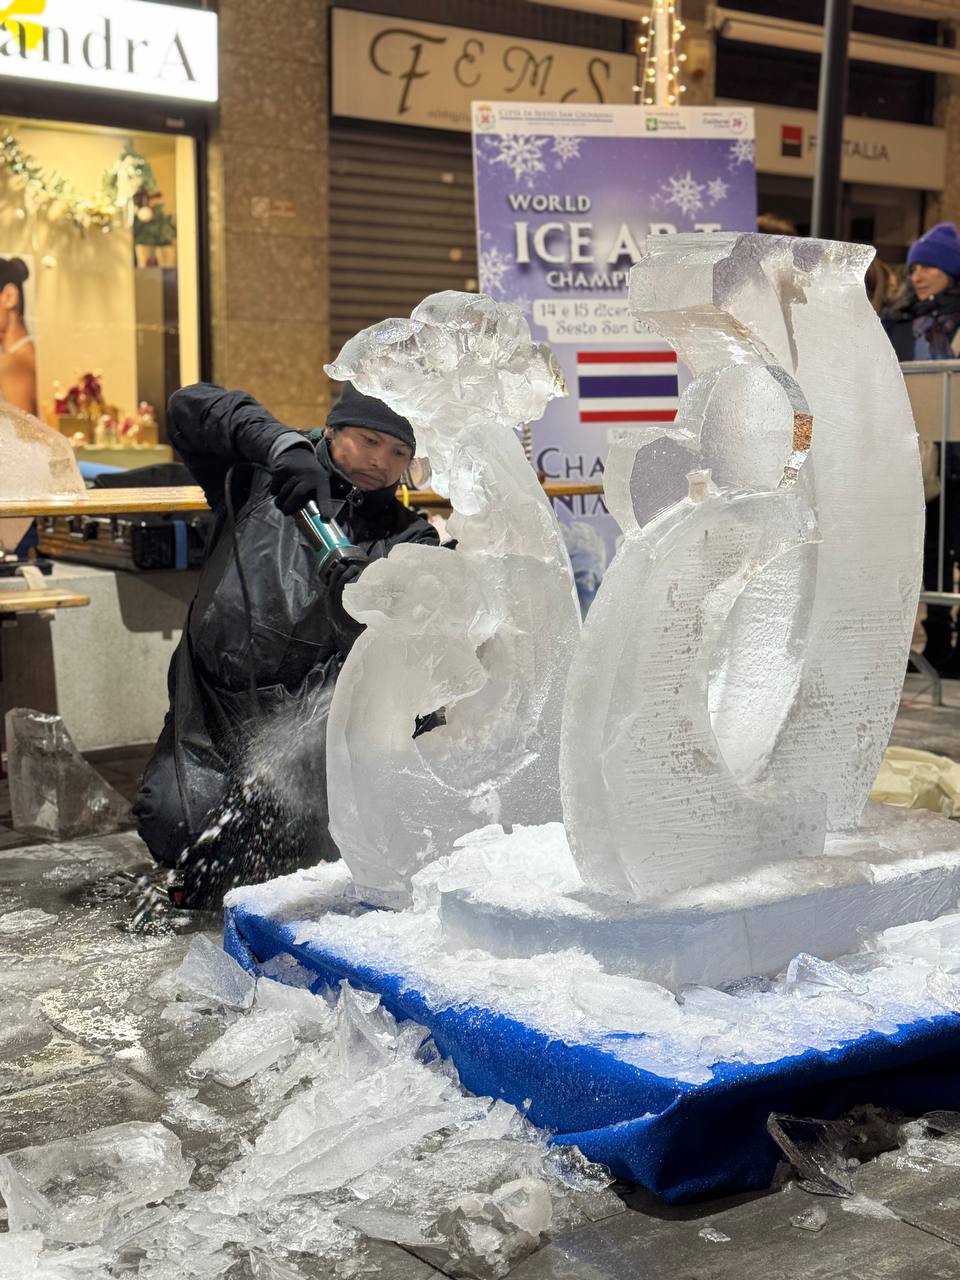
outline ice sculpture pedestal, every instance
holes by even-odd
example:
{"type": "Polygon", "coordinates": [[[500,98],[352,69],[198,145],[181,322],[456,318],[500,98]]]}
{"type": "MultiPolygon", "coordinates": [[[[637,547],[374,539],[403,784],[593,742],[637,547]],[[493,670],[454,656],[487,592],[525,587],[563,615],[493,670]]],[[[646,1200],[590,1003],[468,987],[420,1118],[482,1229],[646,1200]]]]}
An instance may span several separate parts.
{"type": "Polygon", "coordinates": [[[923,994],[924,982],[937,972],[918,958],[911,963],[912,986],[890,965],[862,977],[864,1001],[832,989],[803,998],[764,993],[742,999],[711,993],[741,1012],[742,1024],[724,1028],[686,997],[680,1005],[659,988],[604,974],[590,958],[570,951],[555,965],[519,960],[498,963],[473,949],[444,955],[434,911],[362,911],[345,865],[334,862],[227,895],[224,946],[249,971],[316,988],[343,981],[378,994],[389,1012],[428,1027],[441,1054],[452,1059],[466,1088],[522,1106],[532,1120],[624,1177],[673,1202],[767,1187],[780,1155],[765,1129],[770,1111],[830,1118],[863,1101],[913,1112],[960,1107],[956,1057],[960,1049],[960,1013],[950,1006],[960,991],[945,974],[942,999],[923,994]],[[763,1009],[769,1002],[776,1030],[762,1031],[763,1009]]]}
{"type": "Polygon", "coordinates": [[[445,944],[450,948],[475,947],[499,957],[527,957],[576,947],[594,956],[606,971],[648,980],[676,990],[685,982],[716,986],[750,976],[775,974],[801,951],[829,960],[856,951],[865,934],[936,917],[955,908],[960,898],[960,830],[955,823],[931,813],[870,804],[859,831],[828,835],[823,855],[761,867],[745,875],[642,903],[599,894],[582,886],[559,825],[542,829],[539,841],[531,829],[518,829],[514,836],[491,837],[489,830],[461,840],[459,859],[441,882],[440,909],[445,944]]]}

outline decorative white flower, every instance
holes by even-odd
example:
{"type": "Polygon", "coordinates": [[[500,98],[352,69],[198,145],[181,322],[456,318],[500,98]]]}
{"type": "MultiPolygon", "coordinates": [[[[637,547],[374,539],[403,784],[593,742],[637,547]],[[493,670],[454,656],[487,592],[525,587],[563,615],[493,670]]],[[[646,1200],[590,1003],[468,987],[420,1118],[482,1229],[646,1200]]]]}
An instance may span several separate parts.
{"type": "Polygon", "coordinates": [[[672,177],[661,188],[666,204],[675,206],[682,214],[689,215],[695,213],[703,207],[703,193],[706,187],[695,180],[689,169],[685,174],[672,177]]]}
{"type": "Polygon", "coordinates": [[[503,289],[503,279],[513,264],[510,256],[503,253],[496,246],[481,251],[478,257],[478,269],[481,291],[492,295],[502,293],[503,289]]]}
{"type": "Polygon", "coordinates": [[[583,139],[579,137],[559,136],[553,140],[552,151],[555,158],[555,167],[560,170],[567,161],[580,158],[580,146],[583,139]]]}
{"type": "Polygon", "coordinates": [[[542,149],[550,139],[514,134],[504,134],[494,138],[488,138],[488,154],[492,153],[489,163],[493,165],[502,164],[511,170],[518,181],[524,179],[528,186],[532,186],[535,175],[546,171],[546,166],[542,157],[542,149]]]}
{"type": "Polygon", "coordinates": [[[716,204],[726,199],[729,192],[729,184],[718,177],[707,182],[707,194],[711,204],[716,204]]]}
{"type": "Polygon", "coordinates": [[[755,159],[755,140],[745,138],[739,138],[730,143],[728,169],[733,170],[744,164],[753,164],[755,159]]]}

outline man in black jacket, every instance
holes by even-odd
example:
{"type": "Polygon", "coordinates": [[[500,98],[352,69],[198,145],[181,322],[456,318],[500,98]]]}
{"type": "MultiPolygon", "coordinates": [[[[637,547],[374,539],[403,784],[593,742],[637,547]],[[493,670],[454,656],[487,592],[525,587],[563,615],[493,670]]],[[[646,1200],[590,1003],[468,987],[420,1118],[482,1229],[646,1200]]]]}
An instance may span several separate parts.
{"type": "Polygon", "coordinates": [[[224,888],[269,878],[338,854],[327,829],[324,746],[329,697],[343,661],[361,627],[342,609],[342,588],[358,575],[363,565],[341,563],[325,573],[292,515],[312,500],[335,517],[349,539],[372,561],[402,542],[438,544],[436,530],[397,501],[395,488],[416,447],[411,425],[376,398],[364,396],[348,383],[328,416],[325,430],[305,434],[287,429],[249,395],[204,383],[175,392],[168,405],[169,439],[202,488],[215,515],[209,551],[168,678],[171,706],[134,807],[139,832],[156,861],[178,870],[170,895],[182,906],[218,906],[224,888]]]}

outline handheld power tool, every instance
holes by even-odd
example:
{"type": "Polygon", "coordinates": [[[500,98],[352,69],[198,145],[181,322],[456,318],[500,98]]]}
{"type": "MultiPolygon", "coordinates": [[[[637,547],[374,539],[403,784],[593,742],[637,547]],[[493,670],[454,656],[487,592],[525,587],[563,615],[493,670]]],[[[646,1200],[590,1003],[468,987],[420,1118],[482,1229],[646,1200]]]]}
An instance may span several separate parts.
{"type": "Polygon", "coordinates": [[[362,564],[367,563],[368,557],[352,543],[333,517],[325,517],[315,501],[310,501],[306,506],[295,513],[295,521],[319,556],[318,566],[321,570],[331,568],[335,563],[353,562],[362,564]]]}

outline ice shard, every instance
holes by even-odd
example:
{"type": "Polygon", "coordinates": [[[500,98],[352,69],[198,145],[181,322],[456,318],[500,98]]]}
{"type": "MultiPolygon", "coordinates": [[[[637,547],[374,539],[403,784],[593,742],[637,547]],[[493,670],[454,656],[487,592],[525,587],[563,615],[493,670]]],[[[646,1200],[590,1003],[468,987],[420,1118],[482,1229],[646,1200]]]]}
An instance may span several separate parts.
{"type": "Polygon", "coordinates": [[[645,899],[746,872],[759,864],[822,851],[825,831],[856,827],[893,723],[917,604],[923,510],[917,439],[902,377],[861,282],[872,251],[858,246],[780,237],[717,234],[654,239],[630,276],[633,314],[668,341],[695,375],[672,427],[642,429],[613,444],[606,477],[607,501],[625,533],[590,613],[568,683],[561,761],[565,824],[579,868],[589,886],[645,899]]]}
{"type": "Polygon", "coordinates": [[[22,708],[14,708],[7,712],[5,719],[11,809],[14,828],[18,831],[51,839],[61,839],[110,832],[129,819],[129,806],[123,796],[112,787],[77,750],[60,716],[22,708]]]}
{"type": "Polygon", "coordinates": [[[135,1209],[160,1200],[187,1185],[194,1165],[182,1157],[179,1138],[161,1124],[133,1121],[106,1127],[78,1137],[62,1139],[44,1146],[23,1148],[0,1155],[0,1195],[6,1203],[10,1232],[39,1228],[47,1241],[81,1244],[95,1243],[125,1215],[135,1209]]]}
{"type": "Polygon", "coordinates": [[[568,557],[557,521],[515,434],[519,425],[540,417],[551,398],[564,393],[560,370],[547,346],[533,342],[521,311],[481,295],[446,292],[427,297],[408,318],[385,321],[351,338],[327,373],[381,399],[412,422],[438,491],[449,497],[454,512],[448,526],[457,550],[399,545],[386,560],[375,562],[344,594],[345,607],[367,626],[340,673],[330,712],[327,746],[331,831],[364,897],[382,905],[405,905],[410,899],[409,880],[423,863],[450,850],[457,837],[488,822],[537,823],[560,818],[558,764],[563,688],[581,624],[568,557]]]}

